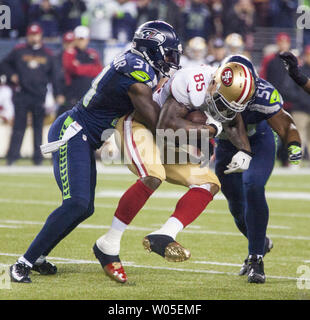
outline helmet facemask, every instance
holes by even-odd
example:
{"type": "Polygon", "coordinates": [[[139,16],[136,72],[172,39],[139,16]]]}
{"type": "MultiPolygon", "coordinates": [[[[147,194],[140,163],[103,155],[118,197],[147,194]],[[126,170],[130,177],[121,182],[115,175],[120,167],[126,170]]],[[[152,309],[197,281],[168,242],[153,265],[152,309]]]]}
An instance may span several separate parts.
{"type": "Polygon", "coordinates": [[[219,92],[215,92],[212,96],[210,93],[207,93],[205,101],[206,103],[207,109],[206,111],[216,120],[222,122],[230,121],[234,119],[237,113],[237,112],[233,110],[230,106],[230,104],[219,92]]]}
{"type": "Polygon", "coordinates": [[[233,63],[228,63],[218,69],[215,74],[213,79],[211,81],[206,97],[206,103],[208,111],[216,120],[223,122],[232,120],[236,115],[236,113],[242,113],[252,101],[255,97],[255,89],[256,91],[255,81],[249,69],[245,66],[239,63],[233,63]]]}

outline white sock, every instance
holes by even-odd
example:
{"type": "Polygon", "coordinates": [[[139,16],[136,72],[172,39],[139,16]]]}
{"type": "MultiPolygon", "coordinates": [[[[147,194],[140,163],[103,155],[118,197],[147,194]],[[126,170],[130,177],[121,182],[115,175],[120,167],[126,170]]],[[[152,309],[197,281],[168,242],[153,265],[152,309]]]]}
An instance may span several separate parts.
{"type": "Polygon", "coordinates": [[[121,238],[127,226],[127,225],[120,221],[118,218],[114,217],[112,223],[111,227],[106,234],[99,238],[96,242],[96,243],[98,247],[104,254],[111,255],[119,255],[121,238]]]}
{"type": "Polygon", "coordinates": [[[32,268],[33,265],[27,260],[22,256],[18,259],[18,262],[23,263],[32,268]]]}
{"type": "Polygon", "coordinates": [[[35,265],[39,265],[43,263],[46,259],[46,256],[41,255],[37,260],[36,259],[35,265]]]}
{"type": "Polygon", "coordinates": [[[170,236],[175,240],[175,239],[177,235],[184,227],[182,223],[176,218],[174,217],[170,217],[167,221],[160,229],[153,232],[150,234],[162,234],[170,236]]]}

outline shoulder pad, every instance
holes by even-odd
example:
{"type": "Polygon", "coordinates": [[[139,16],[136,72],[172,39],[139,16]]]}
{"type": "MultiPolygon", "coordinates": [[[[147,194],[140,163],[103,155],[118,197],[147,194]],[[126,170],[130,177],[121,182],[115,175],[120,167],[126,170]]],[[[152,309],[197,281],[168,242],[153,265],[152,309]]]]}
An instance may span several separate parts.
{"type": "Polygon", "coordinates": [[[123,73],[124,74],[135,81],[143,83],[147,85],[152,89],[156,87],[157,83],[157,77],[152,67],[141,57],[137,55],[130,52],[126,52],[126,53],[121,55],[114,59],[113,64],[117,72],[123,73]]]}
{"type": "Polygon", "coordinates": [[[257,82],[257,88],[254,101],[253,102],[248,108],[252,111],[257,111],[266,114],[274,114],[278,112],[283,106],[283,100],[281,95],[275,87],[271,84],[265,80],[264,80],[260,78],[257,82]]]}

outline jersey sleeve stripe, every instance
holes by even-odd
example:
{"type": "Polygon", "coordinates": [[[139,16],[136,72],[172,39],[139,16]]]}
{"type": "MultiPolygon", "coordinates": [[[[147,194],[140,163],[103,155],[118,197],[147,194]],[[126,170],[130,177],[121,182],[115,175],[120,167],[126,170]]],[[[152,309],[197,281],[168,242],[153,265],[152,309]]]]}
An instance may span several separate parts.
{"type": "Polygon", "coordinates": [[[124,123],[124,139],[127,152],[128,155],[132,161],[137,170],[138,173],[140,177],[144,177],[148,176],[147,170],[146,169],[142,161],[136,146],[136,144],[133,137],[132,128],[132,115],[129,115],[125,118],[124,123]]]}

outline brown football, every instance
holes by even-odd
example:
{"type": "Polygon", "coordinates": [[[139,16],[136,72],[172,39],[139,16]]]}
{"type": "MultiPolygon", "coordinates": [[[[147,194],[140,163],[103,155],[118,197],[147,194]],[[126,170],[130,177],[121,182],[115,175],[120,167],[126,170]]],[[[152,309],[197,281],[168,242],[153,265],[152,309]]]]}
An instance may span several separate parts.
{"type": "Polygon", "coordinates": [[[193,111],[189,113],[186,117],[186,119],[195,123],[201,124],[205,124],[207,120],[207,117],[205,113],[201,111],[197,110],[198,111],[193,111]]]}

